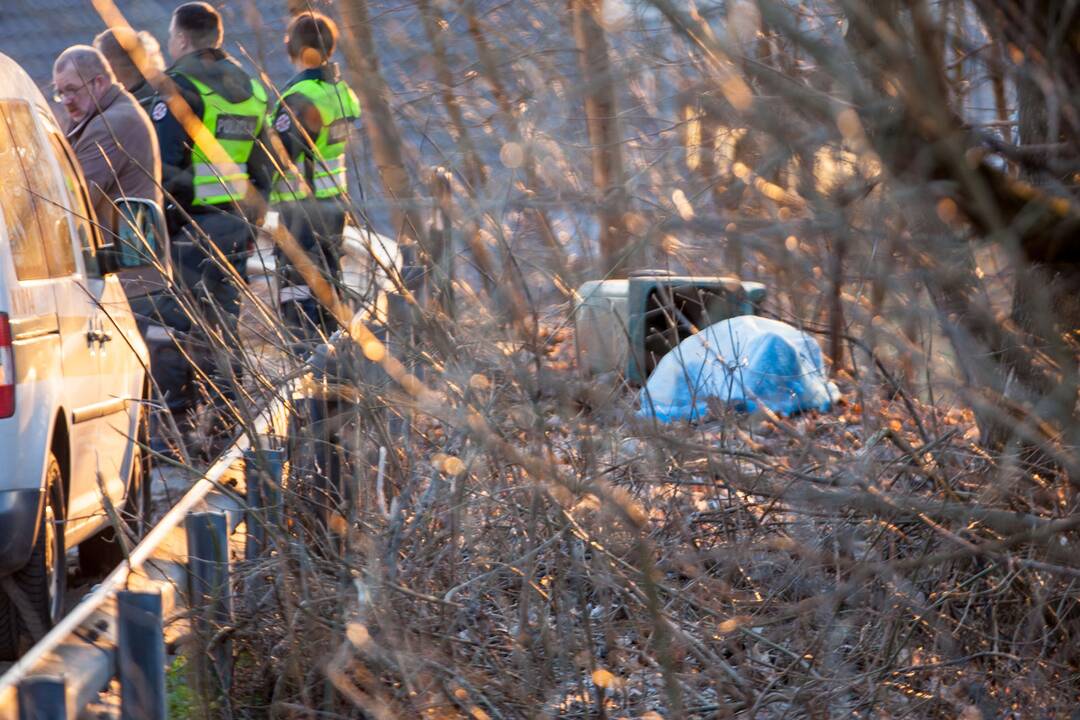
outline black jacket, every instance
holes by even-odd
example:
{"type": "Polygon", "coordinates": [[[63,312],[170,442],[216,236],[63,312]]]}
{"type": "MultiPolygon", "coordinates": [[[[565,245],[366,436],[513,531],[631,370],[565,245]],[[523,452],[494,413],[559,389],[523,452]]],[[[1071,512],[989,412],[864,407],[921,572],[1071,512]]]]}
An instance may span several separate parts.
{"type": "Polygon", "coordinates": [[[145,110],[148,115],[151,111],[154,104],[158,99],[157,94],[153,87],[144,78],[136,85],[128,90],[135,98],[141,107],[145,110]]]}
{"type": "MultiPolygon", "coordinates": [[[[165,72],[175,83],[194,114],[200,118],[205,110],[201,95],[185,75],[194,77],[231,102],[241,102],[252,97],[251,78],[234,59],[220,49],[208,49],[193,52],[179,59],[165,72]]],[[[158,134],[162,165],[163,188],[187,211],[192,213],[193,187],[193,172],[191,156],[192,141],[163,99],[158,98],[150,112],[158,134]]],[[[273,170],[266,124],[257,141],[247,167],[252,184],[265,200],[269,193],[273,170]]]]}

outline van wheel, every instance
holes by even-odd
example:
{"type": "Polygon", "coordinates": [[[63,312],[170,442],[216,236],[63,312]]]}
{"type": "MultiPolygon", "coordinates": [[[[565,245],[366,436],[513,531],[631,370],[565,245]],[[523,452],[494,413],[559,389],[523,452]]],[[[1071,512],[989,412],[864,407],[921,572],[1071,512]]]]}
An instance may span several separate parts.
{"type": "Polygon", "coordinates": [[[40,519],[36,542],[27,564],[8,578],[4,578],[0,592],[0,660],[16,660],[25,646],[36,641],[62,617],[66,586],[66,564],[63,516],[62,480],[60,466],[55,456],[51,452],[48,459],[46,502],[40,519]]]}
{"type": "Polygon", "coordinates": [[[147,401],[140,402],[136,433],[136,446],[134,450],[132,473],[128,496],[125,500],[125,515],[136,541],[141,541],[150,530],[153,521],[151,455],[149,451],[150,437],[150,410],[147,401]]]}
{"type": "MultiPolygon", "coordinates": [[[[129,536],[134,536],[136,541],[141,540],[149,529],[151,521],[151,490],[150,457],[145,448],[149,441],[149,416],[146,404],[141,402],[136,430],[136,445],[133,450],[133,463],[126,496],[123,504],[119,511],[129,536]]],[[[111,524],[79,545],[79,568],[84,577],[101,577],[125,560],[122,544],[116,538],[115,529],[111,524]]]]}

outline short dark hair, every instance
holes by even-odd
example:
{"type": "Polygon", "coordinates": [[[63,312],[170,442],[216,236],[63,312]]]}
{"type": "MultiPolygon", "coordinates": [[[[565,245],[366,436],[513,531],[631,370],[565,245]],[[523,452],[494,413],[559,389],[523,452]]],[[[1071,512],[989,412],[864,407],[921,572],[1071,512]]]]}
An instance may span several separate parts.
{"type": "Polygon", "coordinates": [[[177,7],[172,14],[176,29],[185,33],[191,42],[197,49],[212,48],[220,47],[223,40],[223,27],[221,17],[217,10],[207,2],[189,2],[177,7]]]}
{"type": "Polygon", "coordinates": [[[307,48],[316,51],[323,62],[327,61],[333,53],[337,42],[338,30],[336,23],[324,14],[313,11],[307,11],[291,19],[286,31],[286,47],[290,58],[299,58],[307,48]]]}
{"type": "Polygon", "coordinates": [[[136,66],[124,45],[132,46],[139,41],[135,31],[125,26],[119,26],[115,28],[109,28],[97,35],[93,40],[93,45],[104,55],[115,72],[123,74],[138,71],[136,66]],[[123,41],[119,37],[123,35],[123,41]]]}

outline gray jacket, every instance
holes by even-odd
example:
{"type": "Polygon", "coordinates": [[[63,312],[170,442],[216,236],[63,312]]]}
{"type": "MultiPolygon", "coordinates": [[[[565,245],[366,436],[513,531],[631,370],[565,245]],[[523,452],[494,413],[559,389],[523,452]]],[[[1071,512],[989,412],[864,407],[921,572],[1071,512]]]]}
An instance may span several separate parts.
{"type": "Polygon", "coordinates": [[[76,154],[91,191],[91,199],[99,222],[108,233],[112,228],[112,201],[122,197],[137,197],[151,199],[161,205],[161,162],[157,136],[149,117],[133,96],[117,84],[113,84],[99,100],[97,110],[70,129],[67,136],[76,154]]]}

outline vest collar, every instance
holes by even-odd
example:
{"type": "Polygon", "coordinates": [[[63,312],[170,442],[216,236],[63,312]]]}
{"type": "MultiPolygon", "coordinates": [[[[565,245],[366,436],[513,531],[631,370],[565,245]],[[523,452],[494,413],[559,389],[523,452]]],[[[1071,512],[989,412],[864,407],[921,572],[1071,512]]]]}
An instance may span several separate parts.
{"type": "Polygon", "coordinates": [[[146,100],[155,96],[156,92],[152,85],[143,78],[140,77],[137,83],[127,91],[140,102],[146,100]]]}
{"type": "Polygon", "coordinates": [[[292,86],[306,80],[317,80],[330,83],[335,83],[339,81],[340,77],[339,69],[337,63],[328,63],[320,67],[303,70],[296,75],[289,81],[288,86],[292,86]]]}
{"type": "Polygon", "coordinates": [[[202,69],[219,61],[228,57],[227,53],[219,48],[207,48],[193,51],[177,59],[169,70],[187,74],[196,74],[202,69]]]}
{"type": "Polygon", "coordinates": [[[197,80],[228,101],[234,103],[242,102],[252,97],[254,92],[252,79],[233,58],[220,49],[206,49],[190,53],[177,60],[168,72],[197,80]]]}

